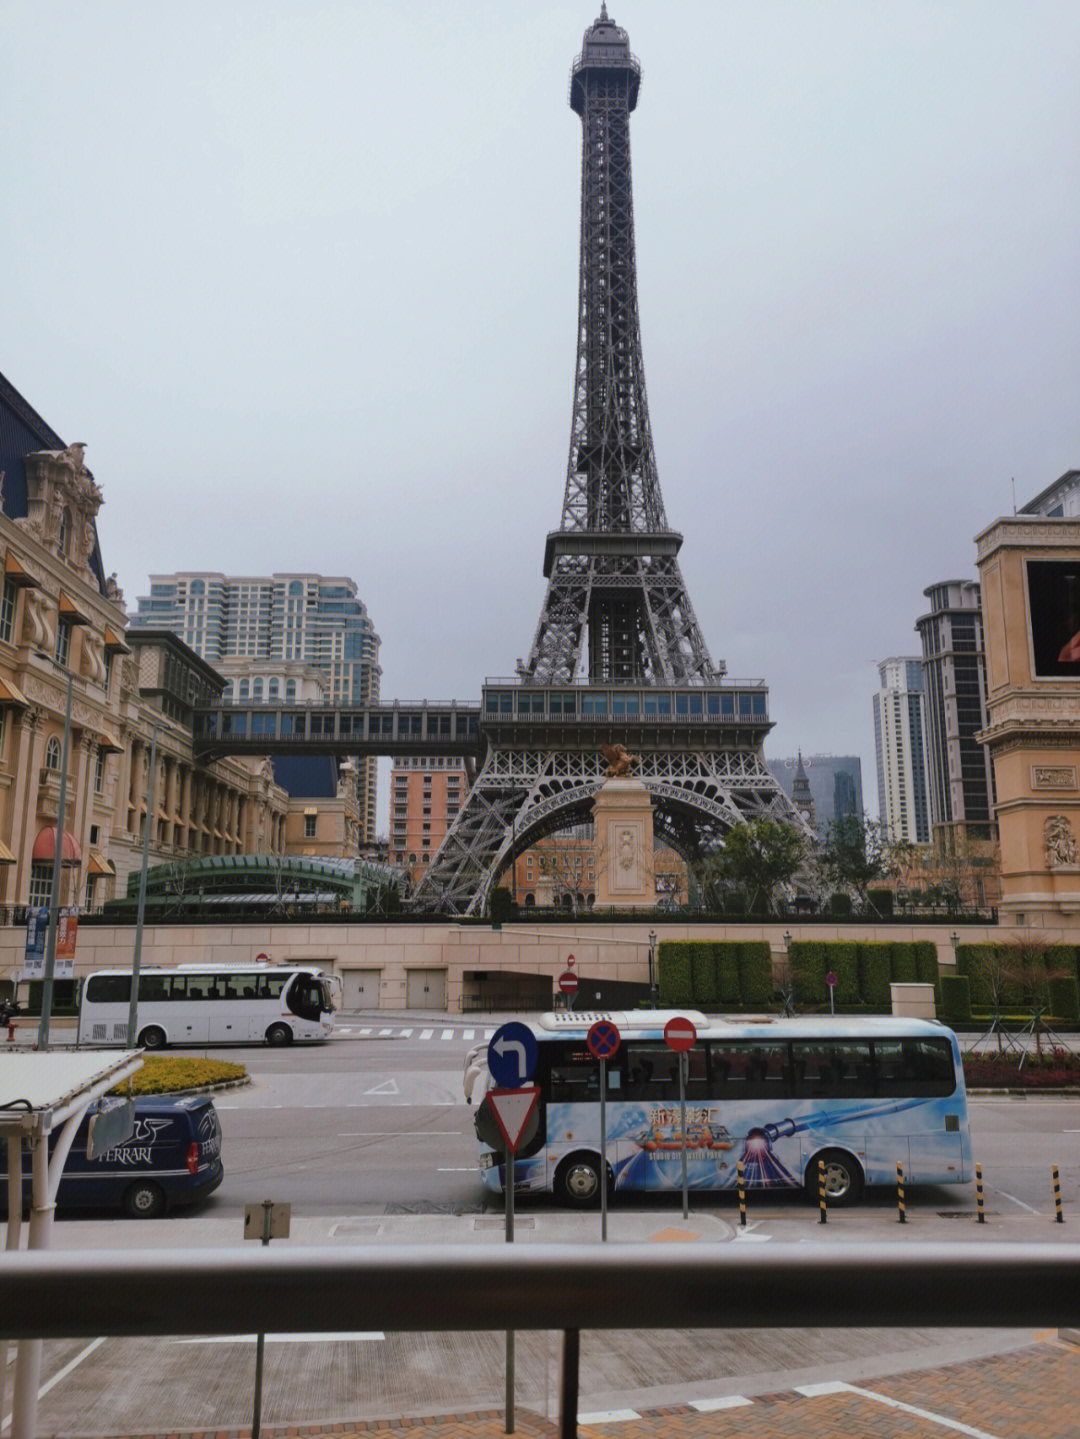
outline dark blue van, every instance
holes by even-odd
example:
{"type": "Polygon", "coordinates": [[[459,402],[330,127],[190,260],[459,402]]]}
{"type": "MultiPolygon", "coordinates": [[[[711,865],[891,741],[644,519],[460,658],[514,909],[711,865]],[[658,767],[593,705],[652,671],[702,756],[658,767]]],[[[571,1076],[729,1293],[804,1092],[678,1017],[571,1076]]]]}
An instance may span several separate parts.
{"type": "MultiPolygon", "coordinates": [[[[221,1184],[224,1174],[221,1158],[221,1127],[211,1096],[201,1095],[184,1097],[148,1097],[136,1099],[134,1132],[131,1138],[95,1159],[87,1159],[88,1114],[77,1129],[58,1189],[57,1210],[118,1208],[131,1218],[149,1218],[203,1200],[221,1184]]],[[[30,1153],[24,1146],[24,1200],[29,1205],[31,1195],[30,1153]]],[[[117,1098],[106,1098],[90,1108],[93,1114],[124,1102],[117,1098]]],[[[0,1177],[6,1181],[6,1145],[0,1144],[0,1177]]],[[[0,1202],[6,1203],[6,1185],[0,1185],[0,1202]]]]}

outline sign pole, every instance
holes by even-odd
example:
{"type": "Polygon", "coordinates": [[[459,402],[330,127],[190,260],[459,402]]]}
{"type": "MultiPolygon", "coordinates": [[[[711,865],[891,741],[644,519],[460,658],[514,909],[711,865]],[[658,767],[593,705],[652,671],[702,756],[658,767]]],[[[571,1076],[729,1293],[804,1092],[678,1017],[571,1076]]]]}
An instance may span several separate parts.
{"type": "Polygon", "coordinates": [[[603,1243],[607,1241],[607,1209],[608,1203],[606,1149],[606,1059],[601,1057],[599,1061],[600,1073],[600,1135],[601,1157],[601,1237],[603,1243]]]}
{"type": "MultiPolygon", "coordinates": [[[[255,1388],[251,1439],[260,1439],[261,1413],[265,1335],[261,1331],[257,1336],[255,1379],[255,1388]]],[[[263,1225],[260,1240],[262,1247],[268,1247],[271,1236],[271,1222],[273,1206],[272,1201],[266,1199],[263,1203],[263,1225]]],[[[150,820],[150,809],[148,803],[147,816],[147,827],[150,820]]]]}
{"type": "Polygon", "coordinates": [[[681,1134],[681,1170],[684,1220],[688,1220],[688,1186],[687,1153],[686,1094],[686,1070],[688,1062],[685,1052],[678,1055],[681,1134]]]}
{"type": "MultiPolygon", "coordinates": [[[[504,1432],[509,1435],[515,1433],[515,1332],[511,1329],[506,1331],[505,1394],[505,1417],[504,1432]]],[[[508,1142],[504,1150],[505,1161],[504,1178],[505,1213],[505,1241],[512,1244],[514,1236],[514,1175],[513,1170],[514,1156],[508,1142]]]]}

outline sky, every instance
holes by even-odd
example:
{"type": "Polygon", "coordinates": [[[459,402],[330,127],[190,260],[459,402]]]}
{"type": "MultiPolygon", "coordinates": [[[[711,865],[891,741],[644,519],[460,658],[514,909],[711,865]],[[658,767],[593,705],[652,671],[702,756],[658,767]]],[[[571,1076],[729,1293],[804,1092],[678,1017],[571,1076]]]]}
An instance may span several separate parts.
{"type": "MultiPolygon", "coordinates": [[[[0,133],[3,185],[0,369],[66,442],[81,441],[106,501],[97,523],[106,571],[116,571],[132,612],[152,573],[311,571],[354,578],[380,636],[383,698],[477,701],[484,677],[510,674],[529,649],[544,597],[543,540],[560,523],[576,344],[580,122],[566,102],[570,66],[600,0],[236,0],[232,3],[0,0],[0,133]]],[[[1080,85],[1080,4],[1064,0],[611,0],[644,72],[631,132],[640,315],[651,419],[668,522],[685,534],[681,570],[712,654],[735,677],[766,679],[774,723],[765,754],[859,753],[868,809],[874,808],[872,699],[881,658],[920,652],[914,625],[930,583],[975,576],[975,534],[1031,497],[1080,461],[1080,85]]]]}

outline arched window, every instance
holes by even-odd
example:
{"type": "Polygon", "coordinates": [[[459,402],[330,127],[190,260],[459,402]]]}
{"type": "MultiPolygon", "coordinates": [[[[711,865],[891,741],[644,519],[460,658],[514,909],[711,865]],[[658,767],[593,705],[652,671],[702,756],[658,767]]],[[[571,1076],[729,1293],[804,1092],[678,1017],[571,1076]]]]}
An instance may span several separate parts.
{"type": "Polygon", "coordinates": [[[304,592],[304,587],[302,582],[295,580],[289,583],[288,592],[289,596],[302,596],[304,592]]]}
{"type": "Polygon", "coordinates": [[[58,550],[61,555],[67,555],[71,534],[71,513],[68,507],[62,509],[58,539],[58,550]]]}
{"type": "Polygon", "coordinates": [[[279,698],[279,679],[275,677],[269,680],[268,685],[268,699],[275,700],[279,698]]]}
{"type": "Polygon", "coordinates": [[[255,679],[252,684],[252,700],[260,703],[263,699],[263,679],[260,677],[255,679]]]}
{"type": "Polygon", "coordinates": [[[232,703],[234,696],[234,688],[231,681],[226,684],[221,697],[223,703],[232,703]]]}
{"type": "Polygon", "coordinates": [[[203,580],[195,579],[190,582],[189,589],[189,594],[195,596],[205,594],[205,584],[203,580]]]}
{"type": "Polygon", "coordinates": [[[239,687],[239,697],[242,701],[250,698],[250,685],[248,679],[241,679],[239,687]]]}
{"type": "Polygon", "coordinates": [[[61,762],[61,746],[59,740],[53,735],[47,742],[45,754],[45,765],[48,770],[59,771],[61,762]]]}

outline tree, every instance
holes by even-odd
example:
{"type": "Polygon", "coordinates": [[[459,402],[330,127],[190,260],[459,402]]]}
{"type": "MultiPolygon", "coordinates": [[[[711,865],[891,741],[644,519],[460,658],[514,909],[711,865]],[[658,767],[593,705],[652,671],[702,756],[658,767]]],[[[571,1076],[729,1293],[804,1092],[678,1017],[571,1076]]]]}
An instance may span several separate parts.
{"type": "Polygon", "coordinates": [[[771,905],[774,892],[779,885],[791,882],[804,858],[804,837],[792,826],[763,817],[735,825],[725,836],[723,848],[710,855],[713,878],[735,884],[744,894],[748,912],[753,912],[760,898],[771,905]]]}
{"type": "Polygon", "coordinates": [[[818,858],[823,872],[834,887],[852,887],[864,903],[868,885],[885,874],[886,842],[879,825],[863,816],[846,815],[830,824],[818,858]]]}

